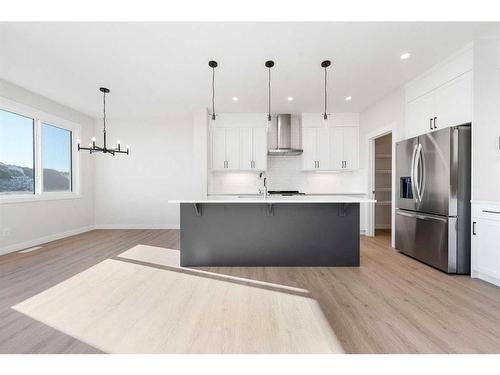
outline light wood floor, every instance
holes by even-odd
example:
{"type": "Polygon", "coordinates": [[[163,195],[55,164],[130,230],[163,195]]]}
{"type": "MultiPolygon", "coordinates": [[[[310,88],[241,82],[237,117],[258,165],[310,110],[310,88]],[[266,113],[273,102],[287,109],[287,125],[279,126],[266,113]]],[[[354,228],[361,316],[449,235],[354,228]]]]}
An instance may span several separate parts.
{"type": "MultiPolygon", "coordinates": [[[[226,314],[236,298],[247,302],[237,305],[239,314],[250,314],[249,322],[241,332],[231,332],[231,325],[224,326],[216,342],[210,342],[210,333],[197,340],[195,352],[322,352],[340,343],[341,352],[352,353],[500,353],[500,288],[463,276],[449,276],[390,249],[388,233],[382,231],[374,238],[362,237],[361,268],[289,267],[258,267],[254,268],[216,267],[200,269],[177,269],[168,262],[175,262],[175,253],[170,252],[165,264],[144,252],[137,254],[128,250],[139,244],[172,249],[179,249],[179,232],[174,230],[98,230],[52,242],[33,252],[8,254],[0,257],[0,353],[93,353],[114,352],[105,345],[100,345],[98,336],[93,342],[83,334],[55,328],[53,322],[40,319],[40,311],[50,311],[50,299],[56,291],[66,290],[65,299],[82,276],[102,269],[110,274],[102,280],[103,288],[110,285],[116,264],[125,264],[131,275],[147,275],[135,272],[147,266],[152,276],[162,280],[165,270],[180,272],[188,276],[192,291],[200,285],[213,286],[206,280],[215,280],[227,284],[248,285],[252,288],[224,288],[225,306],[210,305],[210,299],[196,312],[190,314],[209,315],[226,314]],[[303,325],[312,315],[324,318],[325,326],[311,326],[308,346],[293,347],[293,336],[303,334],[303,325]],[[280,329],[265,329],[262,312],[274,314],[278,311],[291,320],[280,329]],[[233,349],[232,337],[250,335],[261,327],[270,337],[233,349]],[[274,303],[277,309],[272,310],[248,308],[256,301],[274,303]],[[319,331],[331,332],[337,341],[332,343],[319,335],[319,331]],[[265,291],[280,292],[278,297],[265,291]],[[321,346],[319,340],[323,340],[328,346],[321,346]],[[301,317],[307,320],[297,322],[301,317]]],[[[173,341],[169,343],[167,352],[178,352],[189,347],[176,332],[172,332],[173,341]]],[[[172,306],[183,306],[183,289],[180,283],[177,294],[164,294],[172,306]]],[[[95,310],[96,306],[76,305],[81,299],[75,296],[68,311],[95,310]]],[[[159,297],[148,288],[148,299],[159,297]]],[[[137,293],[137,307],[142,308],[141,295],[137,293]]],[[[157,293],[171,293],[159,287],[157,293]]],[[[127,348],[139,351],[132,343],[127,348]]],[[[103,338],[108,333],[101,328],[103,338]]],[[[201,321],[194,316],[192,323],[201,321]]]]}

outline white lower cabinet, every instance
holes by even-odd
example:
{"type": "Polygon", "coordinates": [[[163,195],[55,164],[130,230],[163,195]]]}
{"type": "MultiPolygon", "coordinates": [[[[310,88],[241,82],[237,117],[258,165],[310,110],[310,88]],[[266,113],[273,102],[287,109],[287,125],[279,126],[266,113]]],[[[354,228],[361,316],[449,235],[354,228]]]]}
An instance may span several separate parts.
{"type": "Polygon", "coordinates": [[[212,141],[211,145],[212,157],[212,170],[226,171],[243,170],[267,170],[267,135],[266,128],[215,127],[212,131],[212,141]]]}
{"type": "Polygon", "coordinates": [[[476,211],[476,217],[472,217],[471,256],[471,276],[476,277],[500,286],[500,212],[499,208],[485,208],[483,207],[476,211]]]}
{"type": "Polygon", "coordinates": [[[349,127],[309,127],[303,128],[302,136],[303,158],[303,170],[341,171],[354,170],[358,168],[358,146],[359,140],[358,127],[347,126],[349,127]]]}

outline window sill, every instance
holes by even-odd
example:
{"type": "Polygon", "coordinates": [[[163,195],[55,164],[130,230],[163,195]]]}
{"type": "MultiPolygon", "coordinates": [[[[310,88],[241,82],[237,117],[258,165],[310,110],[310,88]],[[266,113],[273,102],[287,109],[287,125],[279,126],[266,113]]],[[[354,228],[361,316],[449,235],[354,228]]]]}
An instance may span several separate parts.
{"type": "Polygon", "coordinates": [[[82,198],[82,194],[74,193],[55,192],[53,193],[46,193],[37,195],[33,194],[27,195],[6,195],[0,196],[0,205],[5,204],[27,203],[31,202],[48,201],[59,200],[74,199],[78,199],[82,198]]]}

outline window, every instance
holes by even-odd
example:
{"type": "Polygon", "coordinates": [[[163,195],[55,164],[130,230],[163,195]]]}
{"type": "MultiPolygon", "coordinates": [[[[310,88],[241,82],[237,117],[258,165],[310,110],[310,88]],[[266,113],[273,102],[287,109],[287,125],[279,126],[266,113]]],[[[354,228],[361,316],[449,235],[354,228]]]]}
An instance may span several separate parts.
{"type": "Polygon", "coordinates": [[[34,119],[3,110],[0,110],[0,193],[31,194],[35,194],[34,159],[34,119]]]}
{"type": "Polygon", "coordinates": [[[71,131],[51,125],[42,123],[42,154],[43,176],[43,191],[47,192],[62,191],[71,191],[72,187],[71,168],[71,131]]]}
{"type": "Polygon", "coordinates": [[[79,155],[76,150],[75,138],[79,138],[80,126],[69,121],[0,97],[0,204],[28,201],[75,198],[79,198],[79,155]]]}

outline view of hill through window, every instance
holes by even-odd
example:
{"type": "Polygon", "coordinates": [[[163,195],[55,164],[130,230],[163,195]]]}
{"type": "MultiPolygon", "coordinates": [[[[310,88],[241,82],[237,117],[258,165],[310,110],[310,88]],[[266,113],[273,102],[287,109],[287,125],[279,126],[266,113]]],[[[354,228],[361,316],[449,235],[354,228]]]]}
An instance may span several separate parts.
{"type": "MultiPolygon", "coordinates": [[[[34,120],[11,112],[0,110],[0,193],[34,193],[35,180],[34,145],[34,120]]],[[[71,191],[71,132],[48,124],[42,124],[42,131],[43,191],[71,191]]]]}

